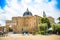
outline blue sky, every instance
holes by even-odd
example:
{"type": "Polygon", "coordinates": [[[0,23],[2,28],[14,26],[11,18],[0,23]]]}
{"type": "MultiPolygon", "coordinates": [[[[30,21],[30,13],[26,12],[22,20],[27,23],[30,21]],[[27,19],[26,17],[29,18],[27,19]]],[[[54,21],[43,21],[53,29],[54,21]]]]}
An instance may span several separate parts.
{"type": "Polygon", "coordinates": [[[56,6],[60,11],[60,0],[56,0],[57,3],[56,6]]]}
{"type": "Polygon", "coordinates": [[[4,8],[6,4],[6,0],[0,0],[0,7],[3,9],[4,8]]]}
{"type": "Polygon", "coordinates": [[[11,17],[17,16],[15,17],[20,16],[22,16],[24,12],[25,12],[28,7],[29,11],[31,11],[33,15],[37,15],[42,16],[43,15],[43,11],[45,11],[45,12],[47,16],[47,17],[52,16],[54,19],[55,17],[55,22],[58,22],[57,18],[60,16],[60,0],[28,0],[30,1],[26,0],[0,0],[0,23],[1,25],[5,25],[6,20],[11,20],[13,18],[11,17]]]}

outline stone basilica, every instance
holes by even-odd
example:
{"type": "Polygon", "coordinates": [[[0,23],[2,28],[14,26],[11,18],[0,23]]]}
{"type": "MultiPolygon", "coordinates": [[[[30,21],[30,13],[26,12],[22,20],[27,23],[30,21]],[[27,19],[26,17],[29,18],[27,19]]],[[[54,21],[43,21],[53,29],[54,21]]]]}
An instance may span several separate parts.
{"type": "MultiPolygon", "coordinates": [[[[10,24],[12,26],[13,32],[20,33],[25,32],[32,33],[34,31],[38,32],[38,24],[40,24],[40,20],[42,17],[37,15],[32,16],[34,15],[27,9],[27,10],[28,11],[24,12],[23,17],[17,16],[19,17],[12,17],[12,20],[7,20],[6,23],[6,27],[8,32],[9,30],[8,31],[10,24]]],[[[50,17],[48,17],[48,18],[50,22],[50,23],[54,23],[54,18],[50,17]]],[[[43,13],[43,17],[45,17],[46,15],[44,11],[43,13]]]]}

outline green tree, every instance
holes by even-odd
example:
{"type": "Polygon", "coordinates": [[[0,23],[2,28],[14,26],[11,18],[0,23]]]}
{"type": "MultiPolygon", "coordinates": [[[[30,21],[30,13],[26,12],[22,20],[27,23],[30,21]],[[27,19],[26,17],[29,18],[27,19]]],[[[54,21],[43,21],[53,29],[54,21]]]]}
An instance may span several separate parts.
{"type": "Polygon", "coordinates": [[[52,24],[51,26],[53,29],[53,31],[57,30],[57,28],[56,24],[52,24]]]}
{"type": "Polygon", "coordinates": [[[10,27],[9,26],[9,31],[12,32],[14,30],[10,27]]]}
{"type": "Polygon", "coordinates": [[[60,24],[56,24],[57,30],[60,35],[60,24]]]}
{"type": "Polygon", "coordinates": [[[39,33],[42,34],[46,34],[48,30],[48,27],[46,23],[41,24],[43,23],[39,24],[39,33]]]}
{"type": "Polygon", "coordinates": [[[59,22],[60,24],[60,17],[58,17],[59,22]]]}
{"type": "Polygon", "coordinates": [[[41,23],[47,23],[49,29],[51,26],[48,18],[44,17],[42,19],[41,17],[41,21],[40,19],[41,23]]]}
{"type": "Polygon", "coordinates": [[[57,31],[60,35],[60,24],[52,24],[53,31],[56,31],[57,29],[57,31]]]}

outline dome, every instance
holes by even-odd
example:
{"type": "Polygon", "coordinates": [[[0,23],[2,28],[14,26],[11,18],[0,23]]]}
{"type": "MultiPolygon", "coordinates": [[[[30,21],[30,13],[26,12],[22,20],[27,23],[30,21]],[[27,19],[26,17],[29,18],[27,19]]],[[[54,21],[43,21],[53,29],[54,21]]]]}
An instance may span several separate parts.
{"type": "Polygon", "coordinates": [[[23,16],[29,15],[33,15],[32,14],[28,9],[28,7],[26,12],[24,12],[23,16]]]}

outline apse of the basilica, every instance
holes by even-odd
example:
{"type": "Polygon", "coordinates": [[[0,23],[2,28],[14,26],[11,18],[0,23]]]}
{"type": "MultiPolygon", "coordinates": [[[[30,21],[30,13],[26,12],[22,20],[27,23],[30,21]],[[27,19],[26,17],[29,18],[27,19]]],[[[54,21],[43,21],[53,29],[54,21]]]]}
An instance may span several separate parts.
{"type": "MultiPolygon", "coordinates": [[[[25,32],[32,33],[34,31],[38,32],[38,25],[40,24],[40,20],[42,17],[37,15],[32,16],[34,15],[27,9],[26,13],[25,11],[22,18],[21,16],[16,17],[12,17],[12,20],[8,20],[6,21],[6,25],[7,31],[8,31],[10,24],[12,26],[13,32],[19,33],[18,32],[20,33],[25,32]]],[[[50,22],[50,23],[54,23],[54,18],[50,17],[48,17],[48,18],[50,22]]],[[[44,11],[43,12],[43,17],[47,17],[46,16],[46,15],[44,11]]]]}

